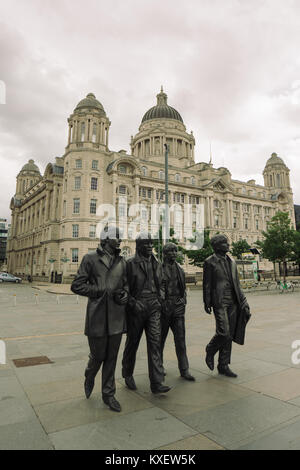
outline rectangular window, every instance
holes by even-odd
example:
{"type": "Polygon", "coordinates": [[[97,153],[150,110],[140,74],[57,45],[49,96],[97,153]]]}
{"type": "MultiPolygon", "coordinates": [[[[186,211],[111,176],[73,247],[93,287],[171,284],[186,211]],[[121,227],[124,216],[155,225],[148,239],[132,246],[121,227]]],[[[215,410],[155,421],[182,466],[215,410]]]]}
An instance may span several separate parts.
{"type": "Polygon", "coordinates": [[[81,176],[75,176],[74,181],[74,188],[75,190],[79,190],[81,187],[81,176]]]}
{"type": "Polygon", "coordinates": [[[89,230],[89,237],[91,238],[95,238],[96,236],[96,225],[90,225],[89,230]]]}
{"type": "Polygon", "coordinates": [[[218,227],[219,225],[219,216],[217,215],[216,214],[214,218],[215,220],[215,227],[218,227]]]}
{"type": "Polygon", "coordinates": [[[72,237],[74,238],[78,238],[79,234],[79,226],[78,224],[74,224],[73,226],[72,224],[72,237]]]}
{"type": "Polygon", "coordinates": [[[125,209],[125,205],[121,204],[119,204],[119,215],[120,217],[124,217],[126,216],[125,209]]]}
{"type": "Polygon", "coordinates": [[[97,170],[98,168],[98,160],[93,160],[92,163],[92,169],[93,169],[97,170]]]}
{"type": "Polygon", "coordinates": [[[73,201],[73,214],[79,214],[80,212],[80,199],[78,198],[74,198],[73,201]]]}
{"type": "Polygon", "coordinates": [[[98,188],[98,178],[94,177],[91,177],[91,190],[97,190],[98,188]]]}
{"type": "Polygon", "coordinates": [[[244,228],[247,229],[248,229],[248,219],[244,219],[244,228]]]}
{"type": "Polygon", "coordinates": [[[71,258],[73,263],[78,263],[79,256],[78,255],[78,250],[79,252],[78,248],[75,248],[71,249],[71,258]]]}
{"type": "Polygon", "coordinates": [[[122,185],[120,186],[119,187],[119,194],[127,195],[126,194],[126,187],[122,185]]]}
{"type": "Polygon", "coordinates": [[[142,220],[147,221],[148,219],[148,213],[147,209],[142,209],[141,214],[141,216],[142,220]]]}
{"type": "Polygon", "coordinates": [[[90,214],[96,214],[97,204],[97,200],[95,199],[91,199],[90,204],[90,214]]]}
{"type": "Polygon", "coordinates": [[[82,160],[80,159],[76,159],[75,164],[76,169],[81,169],[82,167],[82,160]]]}
{"type": "Polygon", "coordinates": [[[259,230],[259,220],[256,219],[256,230],[259,230]]]}
{"type": "Polygon", "coordinates": [[[233,228],[237,228],[237,217],[233,217],[233,228]]]}
{"type": "Polygon", "coordinates": [[[185,198],[184,194],[181,194],[181,202],[184,203],[184,198],[185,198]]]}

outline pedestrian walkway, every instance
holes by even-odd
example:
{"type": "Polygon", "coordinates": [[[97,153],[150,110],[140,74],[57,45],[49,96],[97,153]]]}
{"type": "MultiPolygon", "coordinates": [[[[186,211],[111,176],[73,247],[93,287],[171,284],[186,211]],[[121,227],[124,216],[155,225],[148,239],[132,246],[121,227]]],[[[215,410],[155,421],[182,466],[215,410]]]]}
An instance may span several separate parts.
{"type": "Polygon", "coordinates": [[[231,368],[239,375],[234,380],[209,371],[204,360],[204,347],[214,333],[214,318],[204,312],[200,290],[191,290],[188,294],[188,306],[186,314],[187,347],[191,373],[196,377],[196,383],[184,381],[179,375],[173,340],[170,334],[167,340],[165,353],[166,383],[173,388],[168,394],[154,395],[150,392],[147,370],[147,358],[145,337],[141,341],[135,371],[137,391],[128,391],[121,376],[121,362],[125,339],[123,338],[117,366],[117,397],[122,406],[122,413],[114,413],[102,403],[100,388],[100,374],[97,378],[94,391],[89,400],[84,397],[83,376],[88,354],[87,340],[83,334],[86,300],[69,294],[63,285],[45,285],[35,289],[26,284],[17,286],[17,299],[30,298],[35,291],[49,300],[37,303],[17,302],[16,307],[10,303],[16,286],[0,285],[0,337],[6,346],[7,364],[0,364],[0,449],[44,449],[163,450],[280,449],[300,449],[300,364],[296,364],[300,356],[300,291],[283,295],[276,292],[247,293],[253,315],[248,326],[245,346],[234,345],[231,368]],[[40,364],[18,367],[14,360],[22,359],[29,365],[29,358],[39,358],[40,364]],[[62,302],[58,304],[53,299],[62,294],[62,302]],[[50,294],[49,289],[55,289],[55,294],[50,294]]]}

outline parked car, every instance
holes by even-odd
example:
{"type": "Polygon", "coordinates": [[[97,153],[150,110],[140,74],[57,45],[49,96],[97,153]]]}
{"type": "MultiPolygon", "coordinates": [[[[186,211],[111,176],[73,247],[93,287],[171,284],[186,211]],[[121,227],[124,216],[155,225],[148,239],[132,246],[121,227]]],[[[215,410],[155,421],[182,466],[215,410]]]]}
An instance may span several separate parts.
{"type": "Polygon", "coordinates": [[[8,273],[2,273],[4,272],[0,273],[0,282],[10,282],[21,283],[22,279],[13,275],[8,273]]]}

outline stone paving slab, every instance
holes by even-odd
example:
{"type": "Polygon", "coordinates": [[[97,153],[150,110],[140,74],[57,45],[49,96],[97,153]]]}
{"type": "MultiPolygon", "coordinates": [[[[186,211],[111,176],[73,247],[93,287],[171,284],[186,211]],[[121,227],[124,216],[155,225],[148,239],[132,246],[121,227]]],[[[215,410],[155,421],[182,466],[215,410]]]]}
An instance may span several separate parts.
{"type": "Polygon", "coordinates": [[[300,388],[300,370],[291,368],[259,378],[248,382],[244,382],[243,386],[252,390],[263,393],[266,395],[271,396],[280,400],[286,401],[290,400],[299,396],[300,388]]]}
{"type": "Polygon", "coordinates": [[[196,450],[194,449],[201,450],[224,450],[224,448],[201,434],[197,434],[197,435],[190,437],[186,439],[180,440],[174,443],[158,448],[158,450],[196,450]]]}
{"type": "Polygon", "coordinates": [[[192,428],[203,434],[210,439],[227,448],[234,449],[238,447],[238,442],[244,439],[255,440],[256,434],[280,423],[284,423],[293,417],[300,416],[300,408],[273,398],[258,394],[253,394],[248,396],[212,407],[182,418],[182,421],[192,428]]]}
{"type": "MultiPolygon", "coordinates": [[[[35,406],[35,411],[46,432],[50,433],[81,425],[109,419],[111,419],[114,413],[103,403],[101,393],[95,393],[87,400],[83,395],[79,398],[52,402],[42,405],[35,406]]],[[[153,406],[152,404],[128,390],[123,385],[119,390],[117,386],[116,396],[122,405],[122,411],[117,416],[126,415],[136,411],[142,410],[153,406]]]]}
{"type": "Polygon", "coordinates": [[[296,422],[283,427],[279,430],[272,432],[238,448],[238,450],[300,450],[300,419],[296,422]]]}
{"type": "Polygon", "coordinates": [[[89,425],[74,427],[72,429],[50,434],[50,438],[56,449],[80,449],[93,450],[97,449],[140,450],[155,449],[164,445],[181,440],[197,434],[193,429],[183,423],[157,407],[153,407],[121,416],[119,415],[103,421],[89,424],[89,425]]]}

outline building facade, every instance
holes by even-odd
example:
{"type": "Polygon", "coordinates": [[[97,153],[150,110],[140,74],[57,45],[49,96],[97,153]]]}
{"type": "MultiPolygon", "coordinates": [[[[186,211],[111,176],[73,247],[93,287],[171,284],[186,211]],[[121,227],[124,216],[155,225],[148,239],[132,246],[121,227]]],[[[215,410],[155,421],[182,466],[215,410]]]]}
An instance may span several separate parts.
{"type": "Polygon", "coordinates": [[[3,271],[4,267],[6,268],[6,252],[8,235],[10,226],[5,218],[0,218],[0,266],[3,271]]]}
{"type": "MultiPolygon", "coordinates": [[[[211,162],[195,162],[195,140],[192,132],[188,133],[180,113],[167,104],[167,96],[162,89],[157,96],[157,103],[144,114],[137,134],[131,137],[131,154],[127,154],[125,150],[113,151],[109,149],[109,132],[111,123],[102,105],[92,93],[80,101],[68,119],[69,133],[64,155],[47,165],[43,175],[32,159],[25,164],[17,176],[16,192],[11,201],[12,220],[10,237],[7,252],[9,272],[49,279],[52,273],[59,273],[70,280],[76,272],[83,255],[98,246],[97,229],[101,210],[108,205],[116,209],[117,219],[128,218],[129,222],[134,219],[130,208],[135,204],[144,204],[139,215],[142,220],[151,219],[151,207],[163,204],[165,199],[165,170],[164,166],[165,144],[169,147],[168,177],[169,181],[169,204],[181,205],[190,204],[194,213],[199,205],[203,210],[205,227],[210,229],[211,235],[220,231],[228,236],[230,242],[245,238],[250,245],[261,238],[261,231],[266,229],[266,224],[277,211],[287,211],[294,226],[295,222],[292,190],[290,186],[289,171],[283,160],[274,153],[267,161],[263,170],[264,185],[258,185],[253,179],[245,182],[232,179],[230,171],[226,167],[214,168],[211,162]]],[[[122,244],[125,255],[133,254],[135,244],[129,234],[122,244]]],[[[177,221],[174,213],[171,217],[171,226],[177,223],[185,224],[184,220],[177,221]]],[[[187,271],[191,268],[186,264],[187,271]]]]}

